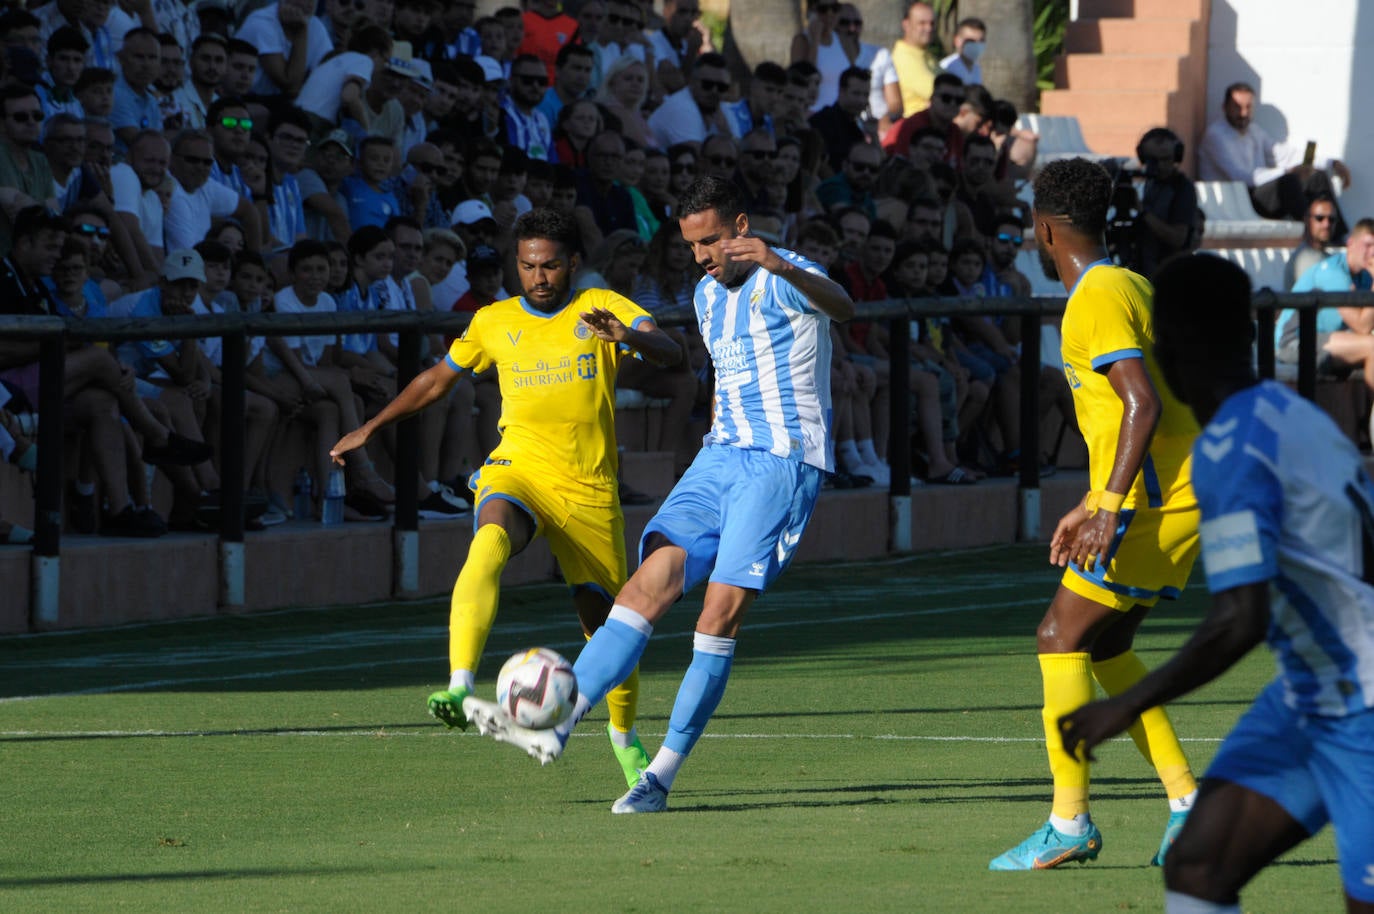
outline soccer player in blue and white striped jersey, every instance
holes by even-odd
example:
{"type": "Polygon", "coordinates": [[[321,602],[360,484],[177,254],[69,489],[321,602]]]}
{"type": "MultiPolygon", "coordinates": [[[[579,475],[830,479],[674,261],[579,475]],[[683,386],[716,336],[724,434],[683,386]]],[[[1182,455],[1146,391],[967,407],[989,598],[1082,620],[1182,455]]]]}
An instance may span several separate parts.
{"type": "Polygon", "coordinates": [[[570,721],[552,730],[534,731],[517,727],[494,704],[467,697],[462,707],[483,733],[519,746],[545,764],[560,755],[576,722],[634,668],[655,625],[685,592],[706,580],[703,609],[696,625],[692,660],[678,692],[663,745],[633,788],[612,806],[613,813],[664,812],[673,781],[725,693],[740,625],[749,606],[789,563],[813,510],[824,473],[831,471],[830,322],[849,319],[855,310],[851,297],[816,264],[752,237],[741,191],[729,181],[705,176],[689,187],[679,203],[678,216],[683,237],[706,275],[695,289],[694,308],[716,375],[713,424],[700,453],[643,532],[638,569],[618,594],[606,623],[597,630],[574,664],[580,696],[570,721]]]}
{"type": "Polygon", "coordinates": [[[1332,822],[1349,911],[1374,912],[1374,562],[1374,485],[1355,446],[1321,410],[1276,382],[1256,380],[1251,367],[1250,285],[1238,267],[1206,255],[1186,255],[1166,263],[1155,278],[1156,355],[1167,383],[1205,426],[1193,452],[1193,482],[1201,513],[1202,555],[1214,606],[1197,631],[1177,655],[1126,692],[1061,717],[1059,724],[1066,752],[1085,751],[1127,728],[1141,712],[1181,696],[1217,677],[1264,639],[1277,659],[1278,673],[1227,737],[1204,778],[1195,807],[1165,861],[1166,908],[1171,914],[1240,913],[1238,890],[1276,857],[1332,822]]]}

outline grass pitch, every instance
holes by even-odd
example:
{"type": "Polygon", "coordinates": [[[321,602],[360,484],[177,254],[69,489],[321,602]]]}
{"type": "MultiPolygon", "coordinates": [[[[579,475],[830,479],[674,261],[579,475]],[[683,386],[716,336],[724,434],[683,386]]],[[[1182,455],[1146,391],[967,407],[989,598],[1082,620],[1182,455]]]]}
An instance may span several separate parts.
{"type": "MultiPolygon", "coordinates": [[[[1058,579],[1039,545],[850,564],[796,566],[750,611],[725,701],[675,785],[667,816],[612,817],[608,806],[625,788],[605,737],[602,708],[582,724],[562,760],[544,769],[509,747],[444,728],[426,717],[423,699],[446,680],[446,601],[302,611],[0,640],[0,911],[574,912],[825,911],[1033,912],[1162,910],[1160,871],[1147,866],[1168,815],[1161,787],[1127,739],[1104,746],[1094,771],[1093,814],[1105,837],[1098,862],[1044,873],[988,873],[986,862],[1043,823],[1050,803],[1033,632],[1058,579]]],[[[507,590],[481,674],[486,695],[503,658],[518,649],[543,643],[573,656],[582,642],[562,588],[534,586],[507,590]]],[[[1243,897],[1245,911],[1339,910],[1343,904],[1329,831],[1263,872],[1243,897]]],[[[1270,675],[1273,663],[1259,650],[1223,679],[1170,709],[1195,770],[1203,770],[1224,734],[1270,675]]],[[[651,752],[660,744],[690,644],[699,594],[673,610],[644,655],[640,729],[651,752]]],[[[1148,620],[1136,645],[1148,665],[1157,666],[1191,632],[1207,601],[1198,586],[1148,620]]]]}

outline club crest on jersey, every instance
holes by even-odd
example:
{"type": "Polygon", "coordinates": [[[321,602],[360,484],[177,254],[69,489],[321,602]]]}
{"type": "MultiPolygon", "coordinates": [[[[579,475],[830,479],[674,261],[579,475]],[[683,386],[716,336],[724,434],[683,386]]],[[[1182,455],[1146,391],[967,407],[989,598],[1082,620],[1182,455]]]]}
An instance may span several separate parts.
{"type": "Polygon", "coordinates": [[[591,336],[592,332],[590,328],[584,323],[580,322],[575,325],[574,332],[575,337],[580,340],[586,340],[591,336]]]}
{"type": "Polygon", "coordinates": [[[760,301],[764,293],[762,289],[754,289],[749,296],[749,306],[752,312],[756,312],[760,309],[760,301]]]}

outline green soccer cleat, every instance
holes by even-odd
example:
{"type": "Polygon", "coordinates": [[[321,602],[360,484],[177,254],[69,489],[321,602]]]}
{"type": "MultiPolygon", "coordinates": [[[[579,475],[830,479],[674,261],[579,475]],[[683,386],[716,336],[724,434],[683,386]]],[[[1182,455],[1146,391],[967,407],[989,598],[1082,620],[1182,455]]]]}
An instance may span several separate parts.
{"type": "Polygon", "coordinates": [[[462,701],[471,693],[467,687],[461,686],[456,689],[443,690],[432,693],[427,700],[429,714],[451,729],[467,730],[468,721],[462,710],[462,701]]]}
{"type": "Polygon", "coordinates": [[[1102,835],[1095,825],[1090,823],[1088,832],[1081,836],[1066,835],[1056,829],[1048,820],[1042,827],[1020,844],[1004,853],[990,862],[989,869],[996,871],[1011,871],[1047,869],[1072,861],[1085,862],[1098,858],[1103,842],[1102,835]]]}
{"type": "Polygon", "coordinates": [[[607,732],[611,739],[612,747],[621,766],[627,782],[627,786],[633,788],[639,781],[641,772],[649,766],[650,759],[636,731],[633,742],[630,746],[624,747],[618,745],[612,735],[612,725],[608,723],[607,732]]]}
{"type": "Polygon", "coordinates": [[[1166,856],[1184,826],[1189,810],[1171,811],[1158,852],[1151,860],[1151,865],[1163,867],[1166,856]]]}

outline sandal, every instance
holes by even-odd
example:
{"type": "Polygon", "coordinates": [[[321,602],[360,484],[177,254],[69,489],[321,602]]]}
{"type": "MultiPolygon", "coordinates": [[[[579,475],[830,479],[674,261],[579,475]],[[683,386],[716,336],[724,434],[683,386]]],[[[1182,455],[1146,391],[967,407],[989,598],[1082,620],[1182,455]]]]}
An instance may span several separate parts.
{"type": "Polygon", "coordinates": [[[938,485],[973,485],[977,481],[967,472],[961,467],[957,466],[943,477],[926,479],[927,483],[938,485]]]}

